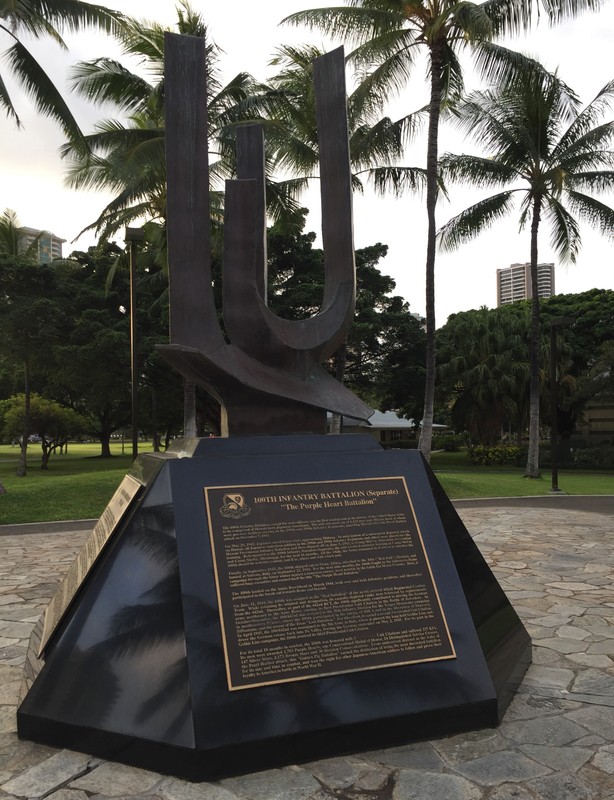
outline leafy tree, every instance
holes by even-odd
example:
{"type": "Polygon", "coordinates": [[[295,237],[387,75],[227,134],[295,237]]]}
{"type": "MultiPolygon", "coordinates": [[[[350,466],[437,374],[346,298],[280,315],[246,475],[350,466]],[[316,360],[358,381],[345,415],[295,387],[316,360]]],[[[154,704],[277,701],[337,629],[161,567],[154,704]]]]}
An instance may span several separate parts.
{"type": "Polygon", "coordinates": [[[25,260],[31,263],[36,263],[38,242],[40,235],[34,238],[25,249],[23,246],[23,228],[20,223],[16,213],[10,209],[6,209],[0,217],[0,254],[8,256],[20,256],[25,260]]]}
{"type": "Polygon", "coordinates": [[[79,435],[84,431],[86,426],[85,421],[74,410],[62,406],[58,403],[34,393],[30,399],[30,411],[28,421],[24,417],[24,396],[14,396],[0,403],[0,411],[3,421],[3,434],[5,438],[14,439],[20,439],[27,431],[28,437],[32,434],[37,434],[41,444],[42,454],[41,469],[48,469],[49,458],[58,448],[62,449],[70,439],[79,435]]]}
{"type": "Polygon", "coordinates": [[[20,478],[25,476],[29,425],[30,401],[33,380],[39,380],[48,371],[52,358],[52,345],[58,334],[58,321],[57,308],[53,300],[55,292],[55,273],[51,267],[34,263],[26,257],[0,254],[0,357],[6,360],[20,377],[24,403],[24,431],[20,438],[21,446],[17,474],[20,478]]]}
{"type": "MultiPolygon", "coordinates": [[[[346,342],[327,366],[333,374],[366,401],[379,408],[395,407],[412,417],[415,413],[415,398],[421,394],[423,387],[423,375],[420,358],[424,353],[424,334],[420,321],[409,312],[409,306],[401,297],[392,295],[395,285],[393,279],[382,274],[378,268],[379,261],[387,254],[387,245],[379,244],[356,250],[357,280],[356,314],[346,342]]],[[[315,233],[290,234],[278,226],[272,226],[268,236],[269,274],[269,304],[274,313],[289,319],[305,318],[316,313],[322,301],[324,281],[323,251],[313,247],[315,233]]]]}
{"type": "Polygon", "coordinates": [[[131,416],[130,387],[130,343],[128,314],[129,292],[127,278],[122,272],[108,292],[105,285],[108,272],[120,251],[115,245],[107,245],[102,248],[90,248],[87,253],[75,253],[60,275],[61,284],[57,299],[64,303],[66,318],[69,322],[62,342],[55,347],[56,366],[49,378],[48,391],[56,400],[78,412],[87,422],[87,433],[100,440],[102,457],[110,457],[110,437],[114,431],[127,425],[131,416]]]}
{"type": "Polygon", "coordinates": [[[603,234],[611,236],[614,226],[614,210],[594,198],[593,194],[610,188],[614,179],[614,151],[610,149],[614,133],[614,121],[598,124],[614,98],[614,82],[608,83],[591,103],[581,110],[578,98],[560,79],[535,64],[512,83],[499,86],[493,90],[475,93],[463,104],[460,124],[486,148],[487,156],[448,156],[442,159],[442,173],[446,179],[460,180],[484,188],[511,186],[475,204],[448,222],[439,232],[441,247],[451,249],[473,237],[496,220],[512,212],[516,197],[520,199],[520,229],[530,227],[531,297],[529,450],[526,471],[528,477],[539,477],[539,428],[540,394],[539,378],[540,312],[537,277],[539,231],[543,220],[551,230],[551,245],[560,260],[574,263],[581,244],[578,218],[598,228],[603,234]]]}
{"type": "MultiPolygon", "coordinates": [[[[525,60],[520,56],[487,43],[496,36],[516,32],[529,26],[535,13],[541,11],[551,21],[558,21],[585,9],[598,7],[600,0],[569,0],[565,2],[490,0],[480,3],[451,0],[418,0],[410,3],[405,0],[346,0],[346,6],[305,10],[287,17],[284,21],[294,24],[307,24],[340,39],[358,45],[348,58],[367,74],[362,89],[377,93],[384,102],[404,85],[420,52],[426,53],[430,81],[426,165],[427,250],[426,257],[426,330],[427,334],[425,399],[420,448],[426,458],[430,459],[433,417],[435,378],[435,313],[434,282],[436,231],[435,211],[439,189],[438,168],[438,134],[443,104],[459,98],[463,87],[460,54],[470,46],[477,55],[477,63],[487,75],[509,75],[525,60]]],[[[404,187],[391,176],[390,182],[396,190],[404,187]]]]}
{"type": "MultiPolygon", "coordinates": [[[[39,63],[25,45],[22,38],[23,34],[36,39],[47,37],[53,39],[63,50],[68,49],[59,31],[63,29],[78,31],[86,27],[95,26],[109,32],[119,29],[123,15],[98,5],[78,0],[23,0],[12,2],[5,1],[0,4],[0,36],[8,41],[10,45],[2,54],[3,62],[26,90],[39,112],[56,120],[68,138],[77,141],[82,140],[82,134],[62,95],[39,63]]],[[[0,105],[19,127],[21,122],[6,85],[0,73],[0,105]]]]}
{"type": "Polygon", "coordinates": [[[522,303],[494,309],[482,308],[452,315],[439,331],[437,344],[440,357],[438,376],[439,392],[445,399],[450,410],[451,422],[457,431],[468,431],[474,442],[487,445],[496,443],[506,423],[513,425],[520,434],[523,426],[523,396],[527,388],[529,369],[526,346],[529,327],[528,308],[522,303]]]}
{"type": "MultiPolygon", "coordinates": [[[[557,419],[557,427],[564,443],[568,442],[590,401],[603,396],[608,397],[612,390],[612,343],[614,339],[614,290],[593,289],[583,293],[559,295],[543,300],[541,306],[542,331],[547,337],[551,319],[565,317],[575,321],[567,327],[559,329],[557,350],[559,354],[558,374],[559,380],[557,419]]],[[[546,415],[551,412],[546,406],[546,415]]]]}

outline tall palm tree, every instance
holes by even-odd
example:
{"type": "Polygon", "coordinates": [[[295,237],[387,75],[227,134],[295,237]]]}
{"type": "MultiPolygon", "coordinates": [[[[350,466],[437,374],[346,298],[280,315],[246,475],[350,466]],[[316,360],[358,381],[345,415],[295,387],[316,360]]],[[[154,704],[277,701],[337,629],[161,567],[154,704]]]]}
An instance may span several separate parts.
{"type": "Polygon", "coordinates": [[[614,230],[614,210],[593,197],[594,193],[611,189],[614,179],[614,121],[599,122],[614,100],[614,81],[607,84],[590,104],[581,110],[578,97],[558,78],[536,64],[512,84],[471,95],[461,109],[460,124],[475,137],[487,151],[487,156],[445,156],[441,162],[441,170],[446,179],[458,180],[484,188],[509,187],[475,204],[452,219],[439,232],[440,244],[445,249],[455,248],[513,210],[516,198],[520,200],[520,229],[530,227],[531,301],[529,449],[526,471],[528,477],[539,477],[539,372],[540,310],[537,279],[539,231],[543,220],[550,227],[550,243],[559,259],[575,262],[581,244],[579,220],[587,222],[611,237],[614,230]]]}
{"type": "MultiPolygon", "coordinates": [[[[79,141],[82,135],[78,125],[60,92],[22,40],[23,35],[33,38],[50,37],[63,49],[67,47],[61,35],[60,30],[78,31],[85,27],[95,26],[109,32],[117,31],[121,27],[122,15],[101,6],[78,0],[3,0],[0,4],[0,39],[5,38],[11,45],[0,55],[8,69],[24,87],[40,113],[56,120],[68,138],[79,141]]],[[[0,106],[20,127],[22,123],[0,72],[0,106]]]]}
{"type": "MultiPolygon", "coordinates": [[[[107,119],[98,123],[93,134],[85,137],[87,150],[68,142],[61,150],[68,163],[66,183],[76,189],[112,191],[116,195],[88,228],[107,238],[125,226],[143,218],[164,224],[166,203],[166,183],[164,117],[164,35],[167,29],[161,25],[128,20],[116,34],[125,56],[137,59],[151,78],[151,82],[112,59],[102,58],[78,63],[72,70],[71,87],[90,101],[113,103],[119,115],[127,115],[127,119],[107,119]]],[[[200,14],[192,10],[187,0],[182,0],[177,10],[179,32],[201,37],[207,41],[209,135],[213,208],[219,208],[222,180],[231,175],[233,148],[227,129],[240,117],[240,107],[250,95],[254,80],[246,73],[240,73],[226,85],[221,84],[219,66],[219,48],[209,39],[207,29],[200,14]]]]}
{"type": "Polygon", "coordinates": [[[496,36],[515,33],[530,26],[534,15],[540,11],[551,21],[558,21],[585,9],[597,8],[603,0],[565,0],[557,3],[546,0],[488,0],[480,3],[455,0],[345,0],[346,6],[301,11],[286,18],[283,22],[307,25],[356,45],[349,59],[363,70],[371,70],[366,80],[378,89],[381,99],[385,101],[405,84],[420,53],[425,52],[430,83],[426,163],[427,250],[426,255],[426,319],[427,341],[425,398],[420,447],[425,458],[430,459],[432,434],[435,376],[435,296],[434,285],[436,242],[436,223],[435,212],[439,188],[438,177],[438,139],[440,118],[444,101],[452,101],[460,96],[463,87],[462,72],[459,56],[468,47],[476,54],[478,65],[486,75],[509,75],[523,58],[488,43],[496,36]]]}
{"type": "MultiPolygon", "coordinates": [[[[314,45],[279,46],[270,64],[281,68],[266,85],[259,87],[258,97],[253,98],[267,130],[267,147],[271,153],[271,171],[290,175],[295,176],[282,182],[293,196],[298,196],[311,180],[318,177],[319,161],[318,137],[312,75],[312,63],[325,52],[314,45]]],[[[347,99],[349,146],[353,189],[360,192],[364,190],[364,179],[370,180],[379,191],[389,183],[409,185],[413,189],[424,189],[426,176],[424,169],[404,166],[399,163],[405,148],[422,122],[420,114],[411,114],[395,120],[381,114],[381,102],[376,87],[369,84],[359,84],[347,99]]]]}

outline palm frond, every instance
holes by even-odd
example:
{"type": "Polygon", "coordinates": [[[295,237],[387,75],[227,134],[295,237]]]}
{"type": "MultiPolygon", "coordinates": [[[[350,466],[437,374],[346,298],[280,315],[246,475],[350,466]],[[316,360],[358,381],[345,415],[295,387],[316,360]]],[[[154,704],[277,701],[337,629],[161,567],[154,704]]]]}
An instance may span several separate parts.
{"type": "Polygon", "coordinates": [[[111,102],[121,111],[144,109],[151,93],[151,86],[141,77],[131,72],[117,61],[105,58],[101,58],[86,62],[82,61],[73,66],[69,78],[69,86],[87,99],[93,102],[111,102]]]}
{"type": "Polygon", "coordinates": [[[508,190],[478,202],[454,217],[437,231],[437,237],[439,248],[444,251],[450,251],[456,249],[462,244],[475,238],[481,232],[489,227],[496,221],[507,215],[511,209],[513,201],[514,190],[508,190]]]}
{"type": "Polygon", "coordinates": [[[87,27],[95,27],[109,33],[120,32],[125,22],[125,18],[120,12],[109,9],[103,6],[80,0],[62,0],[58,2],[54,0],[27,0],[30,13],[44,20],[57,27],[64,27],[71,31],[75,32],[87,27]]]}
{"type": "Polygon", "coordinates": [[[305,25],[311,30],[317,29],[334,38],[347,42],[360,44],[386,32],[406,26],[407,20],[400,7],[398,12],[384,8],[357,7],[353,6],[316,9],[308,10],[294,13],[283,19],[280,24],[288,24],[296,26],[305,25]]]}
{"type": "Polygon", "coordinates": [[[544,205],[542,213],[550,228],[550,243],[559,260],[575,263],[581,242],[578,223],[565,207],[557,199],[549,198],[544,205]]]}
{"type": "Polygon", "coordinates": [[[480,156],[444,154],[439,161],[439,172],[444,182],[463,182],[480,187],[489,188],[502,185],[511,181],[518,176],[514,168],[499,161],[480,156]]]}
{"type": "Polygon", "coordinates": [[[598,230],[612,242],[614,235],[614,209],[613,209],[595,198],[580,192],[570,190],[567,194],[569,207],[580,217],[598,230]]]}
{"type": "Polygon", "coordinates": [[[4,108],[7,116],[12,118],[18,127],[21,127],[21,122],[12,102],[12,101],[5,83],[0,74],[0,108],[4,108]]]}
{"type": "Polygon", "coordinates": [[[70,140],[83,142],[83,135],[75,119],[62,96],[41,66],[20,41],[16,41],[4,55],[11,69],[25,89],[40,113],[53,119],[60,125],[64,133],[70,140]]]}
{"type": "Polygon", "coordinates": [[[392,191],[395,196],[400,196],[408,192],[423,192],[426,188],[426,170],[422,168],[402,166],[385,166],[381,167],[375,167],[365,171],[370,181],[378,194],[383,195],[388,191],[392,191]]]}
{"type": "Polygon", "coordinates": [[[611,191],[614,186],[614,153],[608,152],[608,164],[613,168],[606,170],[598,170],[587,172],[576,172],[572,174],[567,174],[565,183],[568,190],[577,190],[596,192],[604,192],[611,191]]]}
{"type": "Polygon", "coordinates": [[[603,4],[605,0],[562,0],[562,2],[555,2],[551,0],[539,0],[535,2],[528,0],[487,0],[483,5],[484,10],[492,21],[494,34],[498,36],[513,36],[529,29],[534,22],[535,16],[539,17],[543,11],[551,24],[555,24],[577,15],[586,10],[596,10],[603,4]]]}
{"type": "Polygon", "coordinates": [[[565,133],[564,137],[553,151],[553,157],[569,170],[597,165],[601,163],[610,163],[606,156],[609,151],[602,149],[610,146],[614,138],[614,120],[581,132],[577,131],[578,137],[568,136],[570,129],[565,133]]]}

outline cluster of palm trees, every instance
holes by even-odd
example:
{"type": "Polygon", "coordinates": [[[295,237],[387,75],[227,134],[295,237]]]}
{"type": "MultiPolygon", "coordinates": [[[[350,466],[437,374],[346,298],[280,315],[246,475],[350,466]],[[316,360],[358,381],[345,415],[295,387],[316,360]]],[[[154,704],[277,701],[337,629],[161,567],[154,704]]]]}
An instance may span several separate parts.
{"type": "MultiPolygon", "coordinates": [[[[519,224],[530,228],[530,252],[534,282],[538,260],[538,233],[542,219],[550,225],[552,243],[559,257],[574,260],[580,243],[578,217],[610,235],[614,228],[614,211],[592,195],[612,186],[614,155],[610,149],[614,123],[601,123],[614,87],[610,84],[583,110],[571,89],[535,61],[496,43],[500,37],[528,29],[538,13],[553,23],[602,5],[602,0],[356,0],[346,0],[343,7],[314,9],[293,14],[283,22],[318,29],[351,48],[346,57],[357,79],[348,100],[350,150],[355,189],[360,191],[366,178],[379,192],[425,191],[427,228],[426,283],[427,356],[425,401],[420,447],[426,458],[430,457],[435,383],[435,263],[437,246],[456,247],[511,210],[515,196],[521,196],[519,224]],[[436,212],[438,195],[454,180],[502,190],[452,219],[438,231],[436,212]],[[423,54],[430,87],[429,103],[395,121],[384,114],[390,96],[402,90],[423,54]],[[485,157],[440,156],[438,142],[440,123],[446,114],[479,138],[485,157]],[[464,97],[462,56],[467,52],[493,89],[464,97]],[[424,122],[427,127],[427,149],[424,168],[401,165],[409,141],[424,122]]],[[[91,227],[106,237],[137,219],[147,218],[160,260],[164,261],[165,185],[163,107],[163,28],[142,24],[79,0],[58,0],[52,4],[47,0],[23,0],[0,6],[0,28],[15,39],[6,55],[7,65],[20,75],[43,113],[54,115],[67,134],[68,181],[73,187],[112,190],[115,196],[91,227]],[[89,99],[111,101],[123,118],[101,121],[91,136],[80,133],[62,100],[20,42],[19,30],[60,39],[58,29],[94,23],[116,35],[127,55],[138,55],[155,79],[150,83],[109,58],[81,63],[74,68],[72,87],[89,99]]],[[[281,47],[272,62],[280,71],[265,85],[242,73],[223,87],[217,69],[218,53],[200,16],[183,0],[178,9],[178,31],[204,37],[208,51],[212,208],[222,209],[222,180],[234,171],[233,131],[237,124],[258,118],[264,122],[269,145],[267,202],[271,216],[291,222],[301,192],[315,174],[318,156],[310,72],[315,47],[281,47]]],[[[531,342],[531,444],[526,474],[538,475],[539,395],[537,356],[539,305],[535,290],[531,342]]],[[[0,76],[0,103],[17,119],[0,76]]]]}

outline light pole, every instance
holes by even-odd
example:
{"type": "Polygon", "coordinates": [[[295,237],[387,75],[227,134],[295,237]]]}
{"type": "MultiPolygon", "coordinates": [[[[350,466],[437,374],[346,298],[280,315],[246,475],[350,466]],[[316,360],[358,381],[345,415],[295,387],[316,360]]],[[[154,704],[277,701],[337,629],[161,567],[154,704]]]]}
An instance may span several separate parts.
{"type": "Polygon", "coordinates": [[[129,245],[129,273],[130,295],[130,351],[131,373],[131,414],[132,436],[132,459],[136,459],[138,455],[138,431],[137,408],[137,388],[138,388],[136,359],[137,355],[136,306],[135,272],[136,252],[136,244],[144,239],[144,231],[140,228],[125,227],[125,240],[129,245]]]}
{"type": "Polygon", "coordinates": [[[550,323],[550,391],[551,423],[550,440],[551,466],[551,493],[560,493],[561,490],[558,485],[558,455],[557,451],[558,437],[558,396],[557,373],[557,329],[570,326],[576,321],[576,317],[565,316],[551,318],[550,323]]]}

